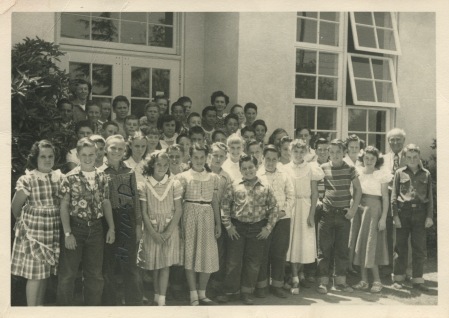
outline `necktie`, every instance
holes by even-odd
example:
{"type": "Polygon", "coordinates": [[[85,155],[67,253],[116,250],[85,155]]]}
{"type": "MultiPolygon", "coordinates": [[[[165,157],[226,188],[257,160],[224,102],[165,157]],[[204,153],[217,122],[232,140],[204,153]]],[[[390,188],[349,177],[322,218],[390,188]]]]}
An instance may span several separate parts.
{"type": "Polygon", "coordinates": [[[394,155],[393,171],[393,174],[399,167],[399,156],[396,152],[394,155]]]}

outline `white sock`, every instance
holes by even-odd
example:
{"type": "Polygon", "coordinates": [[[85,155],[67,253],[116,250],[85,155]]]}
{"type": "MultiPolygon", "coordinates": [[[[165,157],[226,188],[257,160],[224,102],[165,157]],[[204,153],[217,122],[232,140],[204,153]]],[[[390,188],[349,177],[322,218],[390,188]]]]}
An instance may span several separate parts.
{"type": "Polygon", "coordinates": [[[190,298],[191,302],[195,300],[198,300],[198,294],[196,290],[192,291],[190,291],[190,298]]]}
{"type": "Polygon", "coordinates": [[[158,302],[158,306],[163,306],[165,305],[165,301],[166,297],[165,295],[160,295],[159,298],[158,302]]]}
{"type": "Polygon", "coordinates": [[[159,294],[154,294],[154,302],[158,302],[159,300],[159,294]]]}
{"type": "Polygon", "coordinates": [[[206,298],[206,291],[204,290],[198,290],[198,293],[199,299],[203,299],[206,298]]]}
{"type": "Polygon", "coordinates": [[[292,278],[292,282],[293,284],[298,283],[299,283],[299,279],[298,276],[293,276],[292,278]]]}

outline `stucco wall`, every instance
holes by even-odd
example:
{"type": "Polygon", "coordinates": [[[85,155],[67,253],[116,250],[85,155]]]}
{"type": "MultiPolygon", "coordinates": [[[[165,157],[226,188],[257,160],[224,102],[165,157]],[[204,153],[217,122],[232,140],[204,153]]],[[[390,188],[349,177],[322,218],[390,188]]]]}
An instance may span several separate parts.
{"type": "Polygon", "coordinates": [[[420,146],[423,158],[427,158],[432,150],[428,147],[431,145],[432,139],[436,137],[436,60],[435,13],[399,13],[399,33],[401,44],[402,54],[398,59],[398,72],[397,76],[398,88],[401,107],[396,114],[396,126],[403,128],[407,134],[407,138],[406,142],[412,142],[420,146]]]}
{"type": "Polygon", "coordinates": [[[54,13],[42,12],[32,12],[28,13],[22,12],[13,12],[11,17],[12,29],[11,27],[12,33],[12,45],[21,41],[26,37],[34,38],[37,36],[42,39],[51,42],[55,41],[55,27],[56,21],[54,13]]]}

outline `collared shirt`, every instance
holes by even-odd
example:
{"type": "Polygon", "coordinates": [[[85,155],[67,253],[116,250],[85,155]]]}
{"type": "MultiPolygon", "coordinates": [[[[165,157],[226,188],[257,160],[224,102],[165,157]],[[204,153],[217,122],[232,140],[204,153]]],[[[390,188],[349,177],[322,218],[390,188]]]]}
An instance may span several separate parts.
{"type": "MultiPolygon", "coordinates": [[[[384,170],[390,173],[392,177],[390,182],[389,183],[388,187],[390,191],[392,190],[393,182],[394,170],[393,172],[394,162],[394,156],[395,156],[394,152],[391,151],[384,155],[383,156],[384,162],[382,166],[381,165],[381,170],[384,170]]],[[[398,152],[399,160],[399,164],[398,168],[403,168],[406,164],[405,156],[403,155],[403,151],[398,152]]]]}
{"type": "Polygon", "coordinates": [[[266,177],[268,181],[272,187],[276,198],[279,210],[285,211],[286,215],[281,219],[287,218],[291,218],[291,211],[295,203],[295,196],[293,183],[286,173],[277,169],[273,172],[266,171],[265,167],[261,166],[258,172],[258,176],[262,177],[266,177]]]}
{"type": "Polygon", "coordinates": [[[352,197],[351,195],[350,188],[353,180],[359,176],[354,166],[350,166],[345,162],[343,161],[342,165],[339,167],[332,166],[332,161],[321,165],[325,175],[324,178],[325,191],[325,195],[323,199],[323,203],[329,206],[337,208],[349,208],[352,197]]]}
{"type": "Polygon", "coordinates": [[[407,166],[402,168],[397,169],[394,176],[392,193],[391,197],[391,201],[393,216],[398,216],[398,205],[405,203],[418,204],[426,204],[427,214],[428,219],[433,217],[433,203],[432,180],[430,172],[426,169],[418,167],[418,171],[415,173],[407,166]]]}
{"type": "Polygon", "coordinates": [[[75,104],[73,104],[73,112],[72,110],[73,121],[76,123],[80,121],[88,119],[87,118],[87,114],[85,110],[85,105],[75,104]]]}
{"type": "Polygon", "coordinates": [[[121,161],[117,170],[110,166],[104,169],[104,173],[109,176],[110,182],[109,180],[110,197],[111,205],[113,210],[122,209],[128,209],[132,210],[134,215],[129,216],[136,219],[136,224],[140,224],[142,220],[142,214],[141,216],[139,197],[137,186],[136,175],[133,170],[125,165],[123,161],[121,161]]]}
{"type": "Polygon", "coordinates": [[[88,221],[98,219],[103,216],[103,211],[102,207],[104,200],[109,199],[109,190],[108,177],[101,171],[95,170],[95,184],[91,186],[84,175],[79,166],[68,173],[63,179],[61,186],[61,191],[62,195],[68,194],[70,195],[69,214],[88,221]]]}
{"type": "Polygon", "coordinates": [[[222,166],[222,169],[228,173],[232,181],[238,180],[242,178],[242,175],[240,171],[239,165],[239,161],[235,162],[232,161],[230,157],[228,157],[224,162],[222,166]]]}
{"type": "Polygon", "coordinates": [[[217,198],[220,206],[223,198],[228,188],[232,186],[232,181],[230,176],[227,172],[222,169],[221,169],[219,173],[217,174],[219,177],[218,185],[217,198]]]}
{"type": "Polygon", "coordinates": [[[270,232],[278,220],[278,210],[276,198],[273,189],[266,178],[260,178],[258,177],[255,183],[242,179],[235,181],[226,193],[222,203],[222,207],[223,211],[222,216],[222,223],[228,229],[231,225],[231,217],[245,223],[253,223],[258,222],[266,218],[268,219],[268,223],[266,227],[270,232]]]}

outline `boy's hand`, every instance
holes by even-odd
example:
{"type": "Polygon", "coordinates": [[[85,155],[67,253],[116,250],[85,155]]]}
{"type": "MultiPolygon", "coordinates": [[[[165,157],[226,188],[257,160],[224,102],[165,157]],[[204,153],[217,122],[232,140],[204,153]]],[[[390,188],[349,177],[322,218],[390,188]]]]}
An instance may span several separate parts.
{"type": "Polygon", "coordinates": [[[314,219],[315,218],[313,214],[313,216],[309,214],[308,218],[307,219],[307,225],[312,228],[313,228],[315,224],[314,219]]]}
{"type": "Polygon", "coordinates": [[[139,225],[137,225],[136,228],[136,243],[139,243],[142,237],[142,232],[143,234],[142,227],[139,225]]]}
{"type": "Polygon", "coordinates": [[[284,210],[280,210],[278,214],[278,219],[279,219],[283,218],[286,214],[286,213],[284,210]]]}
{"type": "Polygon", "coordinates": [[[382,231],[386,229],[386,219],[380,218],[379,222],[378,223],[378,231],[382,231]]]}
{"type": "Polygon", "coordinates": [[[425,223],[425,227],[426,229],[431,227],[433,226],[433,222],[432,218],[426,218],[425,223]]]}
{"type": "Polygon", "coordinates": [[[115,240],[115,231],[113,229],[109,229],[106,236],[106,243],[109,244],[113,244],[115,240]]]}
{"type": "Polygon", "coordinates": [[[215,238],[218,239],[221,235],[221,224],[216,224],[215,227],[215,238]]]}
{"type": "Polygon", "coordinates": [[[347,212],[345,215],[345,218],[349,220],[351,220],[354,216],[356,212],[357,207],[352,207],[348,209],[344,209],[348,211],[347,212]]]}
{"type": "Polygon", "coordinates": [[[263,239],[267,239],[270,234],[270,231],[265,227],[263,227],[261,231],[256,237],[256,238],[260,240],[263,239]]]}
{"type": "Polygon", "coordinates": [[[76,241],[76,240],[73,234],[69,234],[71,235],[67,237],[65,237],[65,247],[70,250],[75,250],[76,246],[77,246],[76,241]]]}
{"type": "Polygon", "coordinates": [[[237,231],[236,230],[235,226],[231,225],[231,226],[227,231],[228,234],[232,241],[233,239],[238,240],[240,237],[237,231]]]}
{"type": "Polygon", "coordinates": [[[396,228],[400,228],[402,227],[401,222],[398,216],[395,216],[393,219],[394,224],[396,228]]]}

